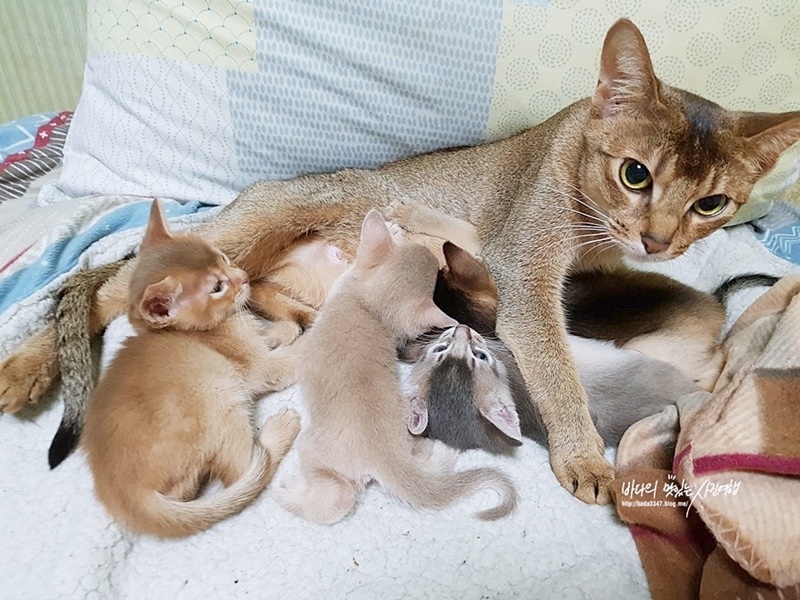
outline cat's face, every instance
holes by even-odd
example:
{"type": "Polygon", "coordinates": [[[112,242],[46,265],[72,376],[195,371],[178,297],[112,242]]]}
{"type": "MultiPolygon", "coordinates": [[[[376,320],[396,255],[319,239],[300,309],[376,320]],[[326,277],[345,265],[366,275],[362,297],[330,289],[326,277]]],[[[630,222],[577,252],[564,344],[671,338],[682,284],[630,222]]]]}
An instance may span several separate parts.
{"type": "Polygon", "coordinates": [[[619,21],[608,33],[601,58],[601,71],[597,89],[591,101],[591,118],[585,132],[586,150],[579,174],[580,190],[572,194],[586,216],[576,233],[581,235],[577,242],[585,242],[583,256],[590,259],[616,247],[629,257],[640,260],[666,260],[682,254],[694,241],[701,239],[728,222],[749,197],[755,182],[773,167],[780,153],[800,138],[800,112],[771,115],[727,111],[712,102],[657,81],[643,37],[630,21],[619,21]]]}
{"type": "Polygon", "coordinates": [[[158,204],[155,203],[129,291],[129,316],[134,324],[156,329],[199,330],[212,329],[237,311],[243,309],[249,297],[249,279],[244,271],[233,266],[224,254],[195,235],[170,235],[158,204]]]}
{"type": "Polygon", "coordinates": [[[419,434],[428,429],[429,435],[457,448],[493,447],[492,436],[485,426],[490,425],[507,437],[506,443],[521,440],[520,425],[509,384],[505,365],[496,356],[483,336],[463,324],[447,329],[422,347],[411,373],[412,398],[409,416],[409,432],[419,434]],[[487,425],[481,425],[482,418],[487,425]]]}

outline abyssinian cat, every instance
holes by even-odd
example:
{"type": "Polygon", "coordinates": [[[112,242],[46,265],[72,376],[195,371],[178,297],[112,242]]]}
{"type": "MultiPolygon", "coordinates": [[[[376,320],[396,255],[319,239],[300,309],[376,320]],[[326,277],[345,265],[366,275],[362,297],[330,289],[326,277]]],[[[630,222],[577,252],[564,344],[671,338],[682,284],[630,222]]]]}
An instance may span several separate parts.
{"type": "Polygon", "coordinates": [[[112,516],[134,531],[168,537],[190,535],[242,510],[264,490],[300,430],[298,413],[286,408],[266,420],[258,437],[254,439],[251,402],[255,394],[281,389],[295,382],[296,347],[274,350],[257,318],[244,311],[249,288],[247,273],[231,265],[226,256],[196,236],[169,234],[158,200],[154,202],[136,268],[131,278],[128,316],[138,335],[128,338],[98,383],[88,406],[82,440],[94,478],[96,495],[112,516]],[[207,497],[196,498],[208,476],[220,479],[226,488],[207,497]]]}
{"type": "Polygon", "coordinates": [[[283,507],[311,521],[328,524],[341,520],[354,508],[360,487],[375,479],[388,492],[416,508],[443,508],[478,488],[493,487],[503,496],[500,505],[479,513],[480,518],[493,519],[506,515],[515,507],[516,495],[512,482],[499,471],[486,468],[455,471],[444,463],[452,461],[451,452],[443,457],[431,440],[413,438],[406,429],[408,406],[401,390],[395,348],[429,329],[455,325],[455,321],[439,310],[431,300],[439,261],[423,246],[402,241],[396,243],[378,211],[370,211],[364,219],[360,243],[353,266],[337,281],[312,329],[307,333],[306,350],[298,371],[301,394],[309,409],[309,422],[298,441],[300,474],[281,484],[272,495],[283,507]]]}
{"type": "MultiPolygon", "coordinates": [[[[94,381],[91,376],[92,370],[89,339],[74,328],[68,326],[70,311],[86,320],[91,308],[85,303],[85,297],[94,293],[98,279],[90,276],[93,271],[85,271],[69,279],[62,287],[56,315],[56,328],[58,335],[58,356],[64,375],[62,379],[62,396],[64,400],[64,415],[48,452],[48,461],[51,468],[58,466],[77,446],[94,381]]],[[[282,294],[295,310],[312,314],[319,310],[327,293],[334,281],[348,265],[340,251],[315,236],[310,236],[297,243],[265,281],[260,283],[261,288],[269,286],[282,294]]],[[[294,321],[284,318],[273,325],[268,338],[275,346],[293,341],[302,331],[294,321]]],[[[101,268],[103,276],[114,274],[123,263],[119,261],[101,268]]]]}
{"type": "MultiPolygon", "coordinates": [[[[800,112],[772,114],[729,111],[696,95],[664,84],[656,78],[644,38],[632,22],[622,19],[610,27],[602,47],[598,83],[592,96],[574,103],[541,124],[502,141],[399,160],[376,170],[352,170],[253,184],[197,233],[227,253],[254,280],[253,299],[266,315],[292,319],[307,327],[311,316],[273,286],[260,286],[296,242],[312,233],[353,257],[364,215],[375,207],[394,220],[393,211],[428,207],[469,222],[476,228],[486,261],[499,289],[497,333],[513,352],[530,393],[536,398],[548,432],[551,466],[560,483],[583,501],[606,503],[613,469],[603,456],[604,444],[592,421],[587,398],[570,354],[560,292],[567,276],[591,268],[618,266],[623,256],[646,260],[667,260],[682,254],[690,244],[724,225],[748,199],[754,184],[773,167],[781,152],[800,138],[800,112]]],[[[16,410],[29,401],[35,401],[57,372],[54,328],[45,328],[0,367],[0,402],[6,411],[16,410]]],[[[87,301],[94,304],[88,333],[95,334],[119,309],[120,288],[130,275],[131,263],[87,301]]],[[[73,325],[85,330],[86,322],[78,320],[73,325]]]]}
{"type": "MultiPolygon", "coordinates": [[[[479,448],[495,453],[504,452],[519,444],[522,435],[546,444],[547,433],[535,402],[528,392],[513,355],[495,334],[497,291],[489,271],[481,262],[459,247],[447,242],[442,248],[448,266],[439,271],[434,296],[435,303],[446,313],[462,323],[437,335],[422,336],[403,349],[403,356],[414,361],[409,378],[408,390],[410,406],[409,431],[414,434],[424,434],[459,449],[479,448]]],[[[616,445],[624,431],[634,422],[656,412],[685,394],[699,389],[690,379],[668,364],[634,351],[617,348],[611,343],[570,335],[569,342],[582,382],[588,393],[590,414],[605,444],[616,445]]]]}

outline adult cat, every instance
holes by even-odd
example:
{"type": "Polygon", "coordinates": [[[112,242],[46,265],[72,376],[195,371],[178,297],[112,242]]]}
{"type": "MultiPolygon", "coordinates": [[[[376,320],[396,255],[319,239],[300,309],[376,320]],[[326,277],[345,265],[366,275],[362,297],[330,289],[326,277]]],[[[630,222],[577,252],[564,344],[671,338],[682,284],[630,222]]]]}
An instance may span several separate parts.
{"type": "MultiPolygon", "coordinates": [[[[474,225],[499,290],[498,333],[514,353],[530,392],[536,397],[547,429],[552,469],[561,484],[585,502],[607,503],[613,470],[603,456],[603,442],[591,422],[586,397],[569,354],[560,297],[561,286],[568,273],[618,263],[623,256],[664,261],[682,254],[690,244],[724,225],[747,200],[755,182],[773,167],[780,153],[800,138],[800,112],[777,114],[731,112],[693,94],[664,84],[656,78],[644,39],[632,22],[621,19],[610,28],[602,49],[598,84],[592,97],[574,103],[545,122],[514,137],[489,144],[400,160],[377,170],[351,170],[255,184],[243,191],[212,223],[196,230],[243,267],[253,281],[266,278],[296,241],[313,232],[353,257],[362,219],[371,208],[386,209],[401,200],[406,210],[417,205],[438,209],[474,225]]],[[[55,372],[54,330],[49,326],[9,359],[0,370],[0,401],[6,411],[15,410],[47,389],[55,372]]],[[[314,312],[268,283],[254,286],[252,297],[266,315],[310,325],[314,312]]],[[[92,334],[122,309],[114,304],[131,270],[125,266],[98,294],[92,334]]]]}

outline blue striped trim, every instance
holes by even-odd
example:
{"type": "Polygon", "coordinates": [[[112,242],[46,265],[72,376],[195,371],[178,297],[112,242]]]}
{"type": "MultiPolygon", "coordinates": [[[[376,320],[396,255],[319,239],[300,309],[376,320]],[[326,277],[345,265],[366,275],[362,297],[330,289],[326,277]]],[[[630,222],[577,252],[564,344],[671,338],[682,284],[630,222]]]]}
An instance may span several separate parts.
{"type": "MultiPolygon", "coordinates": [[[[35,263],[13,274],[0,282],[0,315],[16,303],[25,299],[35,292],[76,267],[80,256],[94,243],[112,234],[138,227],[144,227],[147,222],[152,201],[134,203],[120,207],[102,218],[92,227],[74,237],[62,239],[49,246],[35,263]]],[[[167,218],[189,215],[209,210],[216,207],[195,201],[184,204],[169,201],[163,203],[167,218]]]]}

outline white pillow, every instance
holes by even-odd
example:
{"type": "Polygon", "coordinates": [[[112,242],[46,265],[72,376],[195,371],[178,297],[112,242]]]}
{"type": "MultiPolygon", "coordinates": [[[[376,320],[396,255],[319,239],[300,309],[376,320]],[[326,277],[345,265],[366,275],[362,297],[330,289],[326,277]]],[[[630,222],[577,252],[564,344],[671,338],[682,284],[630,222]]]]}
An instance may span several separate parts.
{"type": "MultiPolygon", "coordinates": [[[[373,167],[393,159],[448,146],[468,145],[502,137],[543,120],[571,102],[592,93],[596,81],[601,44],[607,28],[619,16],[630,16],[645,33],[659,77],[733,108],[770,111],[800,110],[800,2],[769,0],[756,5],[750,0],[671,0],[662,3],[639,0],[552,0],[489,2],[482,0],[406,0],[402,2],[352,3],[288,0],[88,0],[88,57],[84,89],[67,142],[63,177],[42,192],[41,203],[98,193],[155,195],[182,200],[228,203],[248,182],[351,167],[373,167]]],[[[797,178],[800,146],[796,146],[777,174],[755,195],[780,198],[797,178]]],[[[755,203],[741,215],[746,218],[764,210],[755,203]]]]}

